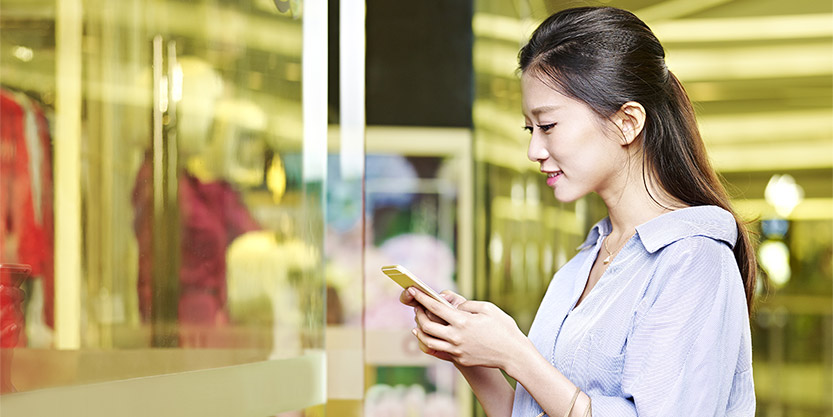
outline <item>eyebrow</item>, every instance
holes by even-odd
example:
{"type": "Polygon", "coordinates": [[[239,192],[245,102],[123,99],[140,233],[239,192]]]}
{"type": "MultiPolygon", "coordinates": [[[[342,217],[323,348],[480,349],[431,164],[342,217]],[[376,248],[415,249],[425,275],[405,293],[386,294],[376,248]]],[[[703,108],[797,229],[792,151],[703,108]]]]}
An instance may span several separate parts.
{"type": "Polygon", "coordinates": [[[537,116],[542,113],[549,112],[557,109],[561,107],[562,106],[556,105],[548,105],[546,106],[542,106],[531,110],[531,114],[537,116]]]}

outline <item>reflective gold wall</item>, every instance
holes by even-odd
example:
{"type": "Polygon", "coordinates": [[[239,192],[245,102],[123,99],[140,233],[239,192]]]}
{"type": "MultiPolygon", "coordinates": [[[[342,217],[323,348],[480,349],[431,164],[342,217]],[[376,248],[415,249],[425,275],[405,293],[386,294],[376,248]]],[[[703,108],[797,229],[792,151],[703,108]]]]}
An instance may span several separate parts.
{"type": "Polygon", "coordinates": [[[529,325],[545,284],[554,271],[569,258],[590,225],[605,215],[603,206],[592,196],[573,204],[558,205],[543,188],[528,179],[537,175],[537,167],[525,160],[526,137],[521,131],[520,100],[517,73],[517,51],[538,23],[551,13],[571,6],[610,5],[633,11],[650,25],[666,48],[668,67],[680,78],[693,101],[713,164],[723,177],[737,209],[748,221],[759,249],[759,288],[753,326],[753,351],[759,416],[825,416],[833,414],[833,273],[831,265],[833,226],[833,5],[827,1],[688,1],[684,0],[536,1],[515,2],[478,0],[473,21],[476,94],[473,109],[477,192],[477,293],[512,311],[523,327],[529,325]]]}

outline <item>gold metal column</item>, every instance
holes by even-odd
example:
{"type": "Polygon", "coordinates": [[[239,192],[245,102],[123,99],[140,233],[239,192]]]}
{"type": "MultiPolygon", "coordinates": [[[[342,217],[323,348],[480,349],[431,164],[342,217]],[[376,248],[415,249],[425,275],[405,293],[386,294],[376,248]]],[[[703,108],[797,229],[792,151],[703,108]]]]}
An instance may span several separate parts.
{"type": "Polygon", "coordinates": [[[177,148],[174,124],[175,109],[171,107],[174,100],[170,100],[171,76],[176,65],[175,44],[171,43],[165,48],[162,37],[158,34],[153,40],[153,138],[151,147],[153,180],[152,233],[153,294],[151,315],[152,347],[177,347],[178,341],[179,259],[180,253],[177,164],[177,148]]]}
{"type": "Polygon", "coordinates": [[[83,9],[81,0],[58,0],[56,18],[56,116],[54,163],[55,219],[55,346],[59,349],[78,349],[81,345],[81,258],[82,242],[80,230],[81,224],[81,93],[82,78],[81,65],[82,21],[83,9]]]}

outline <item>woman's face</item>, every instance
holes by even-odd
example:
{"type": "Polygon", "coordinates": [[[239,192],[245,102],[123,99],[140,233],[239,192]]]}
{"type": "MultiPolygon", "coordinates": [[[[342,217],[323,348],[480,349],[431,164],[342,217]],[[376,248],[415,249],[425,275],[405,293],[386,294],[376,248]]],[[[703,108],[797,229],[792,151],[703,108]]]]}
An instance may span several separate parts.
{"type": "Polygon", "coordinates": [[[523,73],[521,80],[525,126],[531,134],[528,150],[528,159],[539,163],[541,172],[545,174],[547,185],[553,188],[556,199],[563,202],[574,201],[591,192],[595,192],[604,198],[622,188],[627,164],[627,152],[623,146],[621,137],[616,137],[613,123],[601,120],[585,103],[559,93],[543,82],[533,73],[523,73]]]}

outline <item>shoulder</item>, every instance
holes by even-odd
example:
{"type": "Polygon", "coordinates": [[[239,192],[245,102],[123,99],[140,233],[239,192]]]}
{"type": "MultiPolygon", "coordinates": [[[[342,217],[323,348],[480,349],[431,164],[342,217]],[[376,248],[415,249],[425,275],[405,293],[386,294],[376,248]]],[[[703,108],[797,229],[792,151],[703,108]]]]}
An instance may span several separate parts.
{"type": "Polygon", "coordinates": [[[746,311],[746,302],[742,279],[731,249],[727,244],[708,237],[700,236],[689,236],[666,246],[656,254],[653,272],[647,282],[638,305],[636,317],[638,322],[647,315],[659,315],[669,318],[699,317],[701,321],[721,310],[726,316],[739,317],[744,316],[746,311]]]}
{"type": "Polygon", "coordinates": [[[715,267],[721,262],[728,262],[735,264],[733,249],[724,241],[710,237],[699,235],[695,235],[681,238],[657,250],[656,255],[660,266],[669,267],[691,269],[699,269],[702,267],[715,267]]]}
{"type": "Polygon", "coordinates": [[[657,217],[636,227],[637,235],[648,252],[654,253],[678,241],[694,237],[703,237],[726,244],[730,249],[734,247],[738,236],[737,224],[733,215],[720,207],[712,206],[696,206],[673,211],[657,217]]]}
{"type": "Polygon", "coordinates": [[[650,253],[654,263],[653,272],[645,292],[646,302],[651,303],[659,297],[709,299],[716,303],[719,298],[729,300],[743,294],[743,285],[733,251],[733,247],[737,238],[737,225],[731,213],[714,206],[704,206],[685,209],[664,215],[637,228],[639,237],[646,249],[650,253]]]}
{"type": "Polygon", "coordinates": [[[701,282],[708,281],[715,283],[720,280],[730,278],[739,277],[739,271],[732,250],[726,243],[705,236],[688,236],[675,241],[656,251],[653,255],[653,275],[651,280],[655,283],[672,280],[682,280],[681,286],[694,280],[701,282]]]}
{"type": "Polygon", "coordinates": [[[668,278],[679,277],[684,280],[686,276],[696,275],[699,280],[725,275],[735,276],[739,273],[734,257],[733,250],[738,234],[737,224],[733,215],[724,209],[714,206],[697,206],[674,211],[660,216],[637,227],[636,235],[646,251],[655,261],[655,273],[668,278]]]}

